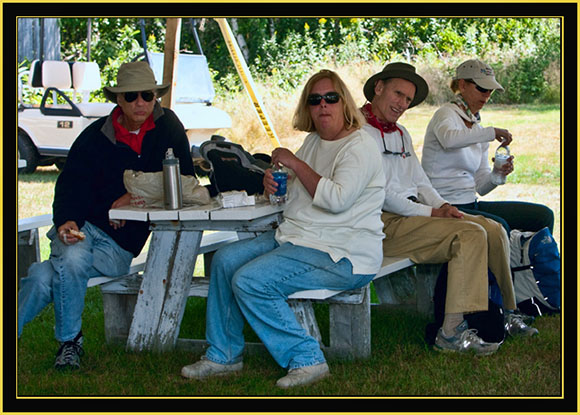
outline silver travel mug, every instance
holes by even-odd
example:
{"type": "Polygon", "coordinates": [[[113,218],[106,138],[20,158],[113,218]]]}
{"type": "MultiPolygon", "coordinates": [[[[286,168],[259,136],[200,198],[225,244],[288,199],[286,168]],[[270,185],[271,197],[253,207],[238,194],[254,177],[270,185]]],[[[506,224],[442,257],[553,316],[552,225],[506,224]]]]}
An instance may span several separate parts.
{"type": "Polygon", "coordinates": [[[166,157],[163,161],[163,181],[164,203],[165,209],[172,210],[180,209],[182,206],[182,187],[179,162],[179,159],[174,157],[173,149],[169,148],[166,153],[166,157]]]}

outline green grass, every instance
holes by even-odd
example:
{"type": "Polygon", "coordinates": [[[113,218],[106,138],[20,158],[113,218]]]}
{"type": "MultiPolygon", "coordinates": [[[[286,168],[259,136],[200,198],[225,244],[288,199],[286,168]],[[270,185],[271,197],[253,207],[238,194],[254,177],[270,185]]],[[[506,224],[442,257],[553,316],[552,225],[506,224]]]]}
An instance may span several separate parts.
{"type": "MultiPolygon", "coordinates": [[[[18,347],[18,395],[23,396],[235,396],[530,396],[560,396],[562,361],[560,316],[542,317],[535,324],[541,335],[530,339],[508,339],[496,355],[485,357],[440,354],[430,349],[424,341],[425,326],[431,319],[413,312],[377,306],[372,306],[372,355],[370,359],[352,361],[329,358],[332,376],[314,385],[285,391],[275,388],[275,381],[285,373],[267,353],[253,353],[244,357],[244,371],[231,377],[196,381],[182,379],[179,374],[181,367],[199,360],[200,354],[179,350],[164,354],[126,352],[122,346],[105,344],[101,293],[97,287],[89,289],[86,309],[83,317],[86,354],[80,371],[62,374],[52,368],[57,345],[52,336],[53,314],[50,306],[26,327],[18,347]]],[[[204,338],[205,299],[189,298],[180,337],[204,338]]],[[[247,328],[247,341],[257,341],[255,335],[247,328]]],[[[324,310],[317,310],[320,321],[327,322],[324,310]]],[[[323,333],[328,325],[321,324],[323,333]]]]}
{"type": "MultiPolygon", "coordinates": [[[[93,288],[88,291],[83,324],[86,342],[82,369],[76,373],[58,374],[52,368],[57,345],[53,335],[54,319],[52,306],[47,307],[35,320],[25,327],[23,335],[17,346],[16,388],[19,396],[271,396],[519,396],[561,396],[563,366],[561,337],[563,333],[559,316],[539,318],[535,324],[541,334],[535,339],[508,339],[496,355],[483,358],[439,354],[429,349],[423,339],[426,324],[432,319],[411,312],[377,306],[372,308],[372,357],[363,361],[329,360],[332,376],[312,386],[283,392],[274,387],[275,381],[285,373],[267,353],[246,356],[244,371],[232,377],[213,379],[203,382],[183,380],[179,375],[181,367],[199,359],[199,354],[179,350],[163,354],[126,352],[122,346],[106,344],[104,334],[102,300],[99,288],[93,288]]],[[[492,122],[513,132],[515,139],[511,149],[516,158],[516,170],[505,185],[486,196],[486,200],[524,200],[548,204],[554,211],[556,218],[554,237],[560,245],[560,146],[559,108],[550,106],[505,107],[491,106],[485,109],[484,124],[492,122]]],[[[20,176],[18,182],[18,215],[23,218],[51,212],[54,184],[59,172],[52,167],[40,169],[36,174],[20,176]]],[[[205,322],[205,299],[190,298],[187,305],[180,336],[188,338],[204,338],[205,322]]],[[[423,105],[406,113],[403,123],[411,132],[419,158],[426,125],[435,109],[423,105]]],[[[328,340],[328,310],[322,305],[316,309],[324,342],[328,340]]],[[[43,259],[48,257],[48,244],[46,238],[41,238],[43,259]]],[[[247,327],[247,341],[257,341],[255,334],[247,327]]],[[[388,411],[390,406],[385,404],[380,410],[388,411]]],[[[9,371],[12,362],[4,362],[9,371]]],[[[283,405],[275,410],[287,410],[283,405]]]]}

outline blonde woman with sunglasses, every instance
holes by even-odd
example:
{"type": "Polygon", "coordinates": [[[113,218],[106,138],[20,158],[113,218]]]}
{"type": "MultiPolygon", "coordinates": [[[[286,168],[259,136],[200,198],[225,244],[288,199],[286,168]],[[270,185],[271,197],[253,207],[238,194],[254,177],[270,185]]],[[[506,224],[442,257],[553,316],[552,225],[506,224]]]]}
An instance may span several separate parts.
{"type": "MultiPolygon", "coordinates": [[[[288,184],[289,195],[284,212],[284,220],[277,230],[265,233],[252,240],[242,240],[221,249],[213,257],[207,310],[206,337],[210,346],[201,360],[182,369],[182,377],[197,379],[226,375],[242,370],[244,343],[243,332],[244,318],[260,338],[277,363],[289,372],[275,383],[279,388],[288,388],[315,382],[329,375],[329,368],[317,340],[312,337],[301,327],[286,300],[289,295],[302,290],[317,289],[347,290],[364,286],[370,282],[380,267],[382,259],[381,241],[383,237],[380,215],[384,194],[385,179],[373,139],[360,129],[364,121],[344,83],[334,72],[324,70],[316,74],[308,81],[300,98],[294,117],[294,128],[309,133],[300,149],[296,153],[284,148],[274,149],[271,162],[289,169],[291,178],[288,184]]],[[[277,186],[269,170],[263,181],[267,194],[275,193],[277,186]]]]}

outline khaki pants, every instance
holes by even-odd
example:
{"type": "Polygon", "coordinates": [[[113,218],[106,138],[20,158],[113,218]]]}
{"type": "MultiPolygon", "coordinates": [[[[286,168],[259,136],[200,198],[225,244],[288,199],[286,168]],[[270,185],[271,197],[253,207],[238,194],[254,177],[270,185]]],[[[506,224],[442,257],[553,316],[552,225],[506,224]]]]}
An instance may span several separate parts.
{"type": "Polygon", "coordinates": [[[488,266],[495,276],[502,294],[504,309],[515,310],[515,298],[509,262],[509,242],[506,232],[499,223],[481,216],[465,215],[463,219],[427,217],[419,216],[409,217],[383,212],[382,217],[386,237],[383,242],[383,251],[385,256],[406,257],[417,263],[448,263],[448,277],[445,313],[464,313],[488,310],[488,266]]]}

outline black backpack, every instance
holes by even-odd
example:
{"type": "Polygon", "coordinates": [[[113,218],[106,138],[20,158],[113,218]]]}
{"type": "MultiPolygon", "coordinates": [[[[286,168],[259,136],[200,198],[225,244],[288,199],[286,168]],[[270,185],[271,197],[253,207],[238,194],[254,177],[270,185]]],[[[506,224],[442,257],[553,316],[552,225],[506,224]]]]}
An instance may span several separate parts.
{"type": "Polygon", "coordinates": [[[243,149],[241,145],[225,141],[219,141],[212,139],[201,144],[200,149],[200,155],[211,165],[210,177],[211,185],[210,192],[214,197],[216,193],[231,191],[246,191],[248,195],[258,194],[263,193],[264,189],[263,184],[263,177],[266,169],[270,168],[271,159],[268,155],[259,153],[252,155],[243,149]]]}
{"type": "MultiPolygon", "coordinates": [[[[499,343],[505,339],[504,316],[501,306],[490,298],[488,301],[488,310],[479,312],[465,314],[464,317],[467,322],[470,329],[476,329],[478,336],[487,342],[499,343]]],[[[443,264],[434,289],[434,310],[435,322],[427,324],[425,340],[429,344],[433,346],[438,329],[443,325],[445,309],[445,301],[447,290],[447,264],[443,264]]],[[[488,278],[492,287],[495,283],[495,278],[492,273],[488,271],[488,278]]]]}

